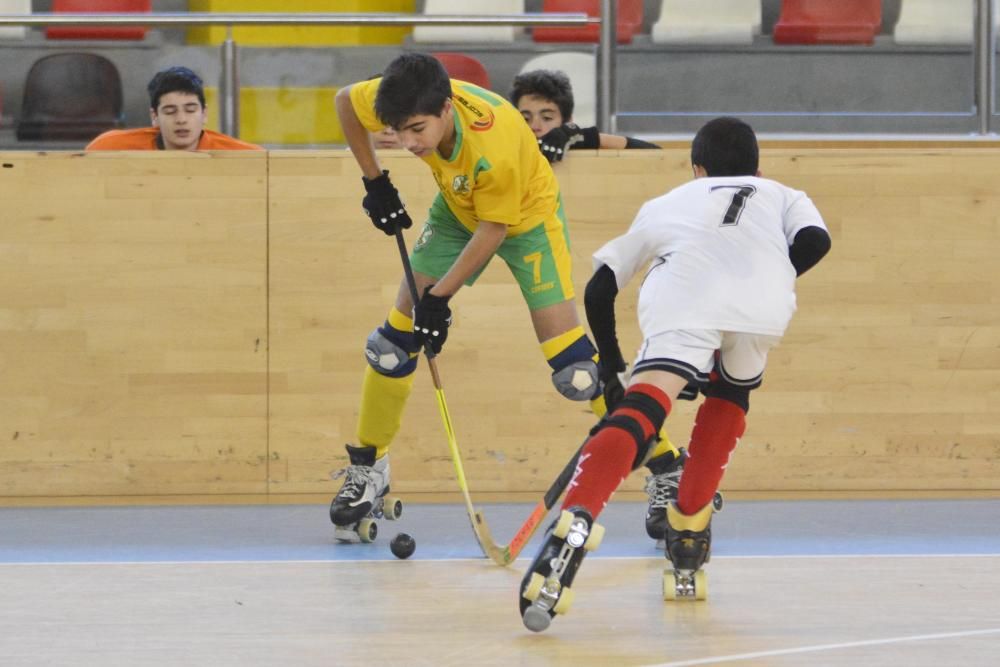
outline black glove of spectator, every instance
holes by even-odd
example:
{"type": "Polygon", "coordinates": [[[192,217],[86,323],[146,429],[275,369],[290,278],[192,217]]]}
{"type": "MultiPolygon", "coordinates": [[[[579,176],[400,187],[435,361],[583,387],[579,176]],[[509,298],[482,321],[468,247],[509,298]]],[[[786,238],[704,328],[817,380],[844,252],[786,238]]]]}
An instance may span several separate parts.
{"type": "Polygon", "coordinates": [[[440,352],[447,338],[448,330],[451,323],[451,311],[448,305],[449,298],[430,294],[431,285],[425,288],[423,296],[414,307],[414,340],[421,349],[428,343],[435,354],[440,352]]]}
{"type": "Polygon", "coordinates": [[[406,211],[398,192],[389,179],[389,174],[388,170],[383,170],[381,175],[373,179],[362,178],[367,193],[362,202],[363,208],[377,229],[390,236],[395,234],[397,228],[406,229],[412,227],[412,220],[406,211]]]}
{"type": "Polygon", "coordinates": [[[549,162],[557,162],[562,160],[570,146],[579,143],[582,148],[598,149],[600,145],[599,133],[596,127],[582,128],[572,123],[567,123],[559,127],[553,129],[538,139],[540,150],[549,162]]]}

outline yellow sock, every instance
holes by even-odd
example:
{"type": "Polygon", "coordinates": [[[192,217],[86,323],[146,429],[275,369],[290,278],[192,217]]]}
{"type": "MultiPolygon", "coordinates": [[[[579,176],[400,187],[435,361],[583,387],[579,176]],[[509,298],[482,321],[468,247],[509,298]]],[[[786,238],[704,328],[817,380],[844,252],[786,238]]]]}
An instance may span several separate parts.
{"type": "MultiPolygon", "coordinates": [[[[386,454],[393,439],[400,428],[402,415],[414,382],[415,372],[399,377],[391,377],[382,375],[369,366],[365,370],[357,430],[359,446],[376,447],[376,458],[380,458],[386,454]]],[[[410,317],[393,308],[387,319],[389,326],[400,331],[413,332],[413,323],[410,317]]]]}

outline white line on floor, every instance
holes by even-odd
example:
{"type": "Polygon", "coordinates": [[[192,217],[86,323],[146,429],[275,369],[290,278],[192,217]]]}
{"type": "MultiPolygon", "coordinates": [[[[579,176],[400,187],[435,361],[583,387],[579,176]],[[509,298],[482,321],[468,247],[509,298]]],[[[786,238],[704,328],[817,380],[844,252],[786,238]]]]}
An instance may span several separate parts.
{"type": "Polygon", "coordinates": [[[851,642],[847,642],[765,651],[750,653],[716,656],[699,659],[660,663],[646,667],[683,667],[696,665],[715,664],[785,655],[791,655],[814,652],[829,651],[852,648],[911,642],[958,638],[992,634],[1000,634],[1000,628],[907,636],[851,642]]]}

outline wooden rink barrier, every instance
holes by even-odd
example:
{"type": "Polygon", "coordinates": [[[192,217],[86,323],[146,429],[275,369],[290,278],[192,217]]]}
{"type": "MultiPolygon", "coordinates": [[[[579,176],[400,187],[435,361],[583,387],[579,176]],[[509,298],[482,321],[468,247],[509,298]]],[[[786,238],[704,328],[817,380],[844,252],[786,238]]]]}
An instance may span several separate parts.
{"type": "MultiPolygon", "coordinates": [[[[345,464],[344,443],[354,441],[366,335],[383,320],[399,287],[401,269],[395,242],[374,230],[361,211],[360,172],[347,151],[272,151],[268,153],[0,154],[0,503],[30,502],[32,498],[117,499],[202,497],[329,497],[339,485],[329,474],[345,464]]],[[[772,353],[762,388],[752,394],[748,428],[722,486],[726,491],[781,493],[804,497],[826,494],[997,495],[1000,490],[1000,307],[1000,185],[1000,148],[979,146],[765,147],[762,174],[809,193],[825,217],[834,240],[832,254],[798,282],[799,310],[781,346],[772,353]]],[[[536,500],[595,422],[588,410],[557,395],[516,285],[498,258],[473,288],[465,288],[451,301],[456,320],[438,364],[473,498],[536,500]]],[[[578,297],[591,273],[590,253],[627,228],[642,202],[690,179],[686,145],[659,151],[579,152],[556,167],[570,222],[578,297]]],[[[392,452],[392,489],[414,501],[439,493],[457,500],[458,486],[424,360],[392,452]]],[[[425,165],[400,151],[382,156],[416,223],[405,235],[411,247],[437,188],[425,165]]],[[[627,359],[640,342],[634,314],[637,281],[618,297],[620,337],[627,359]]],[[[695,405],[680,401],[666,424],[677,445],[686,444],[695,405]]],[[[641,490],[642,474],[629,478],[624,491],[641,490]]]]}

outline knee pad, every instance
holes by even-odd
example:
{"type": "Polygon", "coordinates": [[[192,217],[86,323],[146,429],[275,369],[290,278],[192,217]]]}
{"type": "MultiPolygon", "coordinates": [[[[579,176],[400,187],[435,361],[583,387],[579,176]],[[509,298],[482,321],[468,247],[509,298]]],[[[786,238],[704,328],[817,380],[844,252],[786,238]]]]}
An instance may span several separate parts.
{"type": "Polygon", "coordinates": [[[590,433],[591,437],[604,428],[615,427],[625,431],[633,438],[637,449],[636,456],[632,464],[632,471],[643,465],[659,439],[659,434],[666,419],[667,411],[654,397],[641,391],[628,391],[613,413],[602,418],[590,433]],[[648,421],[653,432],[647,437],[643,426],[636,417],[627,413],[635,411],[648,421]]]}
{"type": "Polygon", "coordinates": [[[744,386],[731,383],[719,374],[713,373],[712,379],[703,391],[705,395],[728,401],[735,404],[742,409],[744,413],[748,413],[749,409],[749,398],[750,392],[755,386],[759,386],[759,381],[753,386],[744,386]]]}
{"type": "Polygon", "coordinates": [[[376,329],[367,337],[365,348],[365,355],[368,362],[377,373],[390,377],[402,377],[414,372],[417,364],[416,347],[413,343],[412,333],[399,331],[386,326],[376,329]]]}
{"type": "Polygon", "coordinates": [[[585,401],[593,398],[600,392],[600,384],[597,364],[591,359],[574,361],[552,373],[552,382],[558,392],[565,397],[574,401],[585,401]]]}

